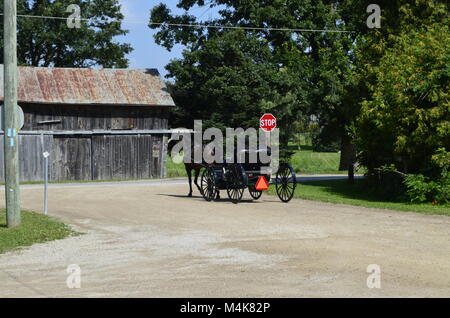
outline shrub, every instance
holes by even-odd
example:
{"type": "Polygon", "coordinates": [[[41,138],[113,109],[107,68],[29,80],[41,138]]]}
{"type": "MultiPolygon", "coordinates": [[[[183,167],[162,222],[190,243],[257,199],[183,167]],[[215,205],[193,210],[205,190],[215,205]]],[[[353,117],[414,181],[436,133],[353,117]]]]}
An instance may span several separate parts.
{"type": "Polygon", "coordinates": [[[411,202],[423,202],[430,201],[438,203],[449,203],[450,197],[450,173],[449,169],[450,165],[450,153],[445,150],[445,148],[440,148],[432,158],[433,164],[441,169],[441,175],[434,181],[427,177],[421,174],[410,174],[405,177],[406,195],[411,202]]]}
{"type": "Polygon", "coordinates": [[[374,170],[374,172],[370,173],[368,177],[368,184],[372,192],[374,192],[378,195],[387,200],[400,200],[405,192],[404,178],[404,174],[398,171],[394,165],[386,165],[374,170]]]}

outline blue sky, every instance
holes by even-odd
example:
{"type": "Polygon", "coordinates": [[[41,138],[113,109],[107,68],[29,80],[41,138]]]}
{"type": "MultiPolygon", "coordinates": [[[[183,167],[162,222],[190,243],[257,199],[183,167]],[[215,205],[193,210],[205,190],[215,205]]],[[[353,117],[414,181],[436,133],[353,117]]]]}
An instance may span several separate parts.
{"type": "MultiPolygon", "coordinates": [[[[160,3],[164,3],[176,13],[182,13],[185,11],[176,7],[178,0],[118,0],[122,6],[122,12],[125,16],[123,28],[129,30],[129,33],[125,36],[115,38],[121,42],[129,43],[135,49],[132,53],[128,55],[130,62],[130,68],[157,68],[160,72],[162,76],[166,76],[167,72],[164,67],[169,63],[171,59],[178,58],[182,56],[183,47],[179,45],[173,48],[171,52],[156,44],[153,37],[157,30],[153,30],[148,27],[150,9],[160,3]],[[142,23],[131,23],[133,22],[144,22],[142,23]]],[[[195,7],[190,13],[207,20],[213,13],[214,9],[208,10],[208,7],[195,7]]]]}

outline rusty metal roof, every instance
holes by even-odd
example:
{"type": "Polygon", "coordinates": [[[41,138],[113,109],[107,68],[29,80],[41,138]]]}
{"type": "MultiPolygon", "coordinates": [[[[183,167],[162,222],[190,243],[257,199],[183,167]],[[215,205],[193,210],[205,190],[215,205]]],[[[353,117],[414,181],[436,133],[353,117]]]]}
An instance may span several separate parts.
{"type": "MultiPolygon", "coordinates": [[[[109,105],[152,106],[174,106],[174,102],[167,90],[156,69],[137,70],[121,69],[100,69],[66,68],[22,67],[18,67],[18,102],[53,104],[86,104],[109,105]]],[[[0,65],[0,100],[3,100],[3,84],[3,65],[0,65]]]]}

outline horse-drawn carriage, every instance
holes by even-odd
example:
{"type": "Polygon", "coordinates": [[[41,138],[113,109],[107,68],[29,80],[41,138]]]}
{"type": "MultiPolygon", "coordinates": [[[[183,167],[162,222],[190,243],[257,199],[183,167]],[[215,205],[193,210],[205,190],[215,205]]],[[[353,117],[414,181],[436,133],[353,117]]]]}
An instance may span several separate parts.
{"type": "MultiPolygon", "coordinates": [[[[200,190],[203,197],[206,201],[211,201],[217,197],[220,190],[226,190],[229,198],[235,204],[239,203],[242,199],[244,191],[247,188],[253,200],[258,200],[261,196],[263,191],[257,189],[257,183],[261,177],[265,178],[267,184],[274,184],[279,198],[282,202],[289,202],[293,197],[296,186],[296,175],[294,169],[287,163],[280,163],[275,179],[271,183],[271,175],[262,172],[264,167],[260,162],[256,163],[248,163],[247,159],[242,163],[228,163],[205,165],[201,177],[201,181],[200,190]]],[[[247,156],[250,150],[245,150],[247,156]]]]}

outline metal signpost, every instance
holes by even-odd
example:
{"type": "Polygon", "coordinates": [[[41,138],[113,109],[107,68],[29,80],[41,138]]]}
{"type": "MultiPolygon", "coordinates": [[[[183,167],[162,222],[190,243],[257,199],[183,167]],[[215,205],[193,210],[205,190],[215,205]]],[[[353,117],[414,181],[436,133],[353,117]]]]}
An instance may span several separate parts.
{"type": "Polygon", "coordinates": [[[44,212],[46,216],[48,213],[48,185],[49,165],[49,161],[48,159],[50,155],[47,151],[43,153],[44,161],[44,212]]]}
{"type": "Polygon", "coordinates": [[[267,139],[269,147],[270,145],[271,147],[271,133],[277,126],[277,120],[275,116],[271,114],[264,114],[260,119],[260,128],[266,132],[267,139]]]}

